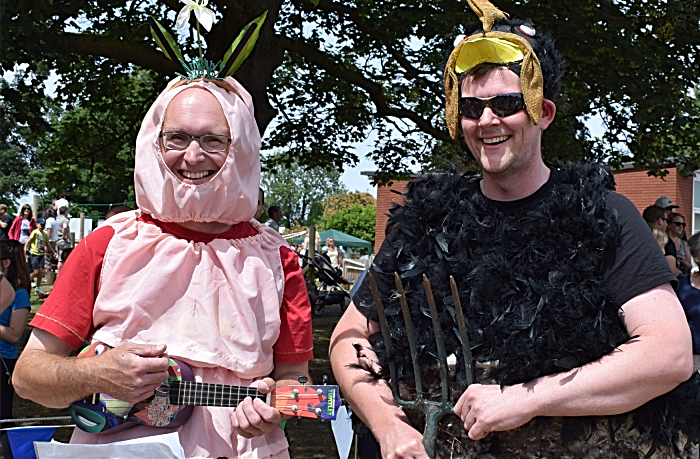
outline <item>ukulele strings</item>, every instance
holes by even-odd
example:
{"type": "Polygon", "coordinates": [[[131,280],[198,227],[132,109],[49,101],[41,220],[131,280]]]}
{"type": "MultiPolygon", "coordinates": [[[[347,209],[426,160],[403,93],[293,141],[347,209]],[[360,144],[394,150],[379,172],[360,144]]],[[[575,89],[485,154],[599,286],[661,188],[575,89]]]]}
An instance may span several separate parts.
{"type": "MultiPolygon", "coordinates": [[[[176,404],[181,405],[197,405],[231,407],[235,407],[247,397],[257,398],[264,401],[268,395],[261,393],[255,388],[184,381],[176,381],[171,384],[171,396],[175,394],[176,404]]],[[[296,398],[287,398],[280,394],[276,394],[274,402],[270,405],[279,410],[285,409],[290,410],[296,405],[299,409],[307,409],[303,399],[311,399],[316,405],[311,404],[313,409],[319,402],[327,400],[326,395],[321,401],[316,393],[308,394],[298,394],[296,398]]]]}
{"type": "Polygon", "coordinates": [[[176,403],[182,405],[193,405],[222,406],[235,407],[247,397],[263,399],[267,397],[254,388],[185,381],[176,381],[171,384],[171,396],[175,396],[176,403]]]}

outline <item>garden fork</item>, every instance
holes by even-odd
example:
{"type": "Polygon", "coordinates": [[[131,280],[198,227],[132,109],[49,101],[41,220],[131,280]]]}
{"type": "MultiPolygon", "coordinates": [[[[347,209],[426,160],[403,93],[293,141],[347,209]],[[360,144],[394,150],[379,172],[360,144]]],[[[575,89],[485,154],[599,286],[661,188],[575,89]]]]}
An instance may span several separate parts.
{"type": "MultiPolygon", "coordinates": [[[[426,414],[426,423],[423,435],[423,445],[429,457],[435,458],[438,429],[441,418],[447,414],[453,413],[454,407],[449,400],[449,386],[447,356],[444,344],[436,306],[429,280],[424,273],[423,282],[430,310],[438,353],[442,395],[440,402],[428,400],[424,397],[422,375],[418,360],[417,346],[415,334],[400,276],[395,272],[395,282],[404,319],[411,355],[414,373],[416,389],[416,400],[403,400],[399,394],[396,370],[393,360],[393,348],[386,315],[373,274],[368,272],[369,282],[376,304],[382,333],[389,359],[390,384],[394,400],[402,407],[419,409],[426,414]]],[[[473,372],[472,357],[469,345],[465,320],[463,314],[456,284],[454,278],[450,275],[450,283],[458,325],[466,372],[466,387],[473,383],[473,372]]]]}

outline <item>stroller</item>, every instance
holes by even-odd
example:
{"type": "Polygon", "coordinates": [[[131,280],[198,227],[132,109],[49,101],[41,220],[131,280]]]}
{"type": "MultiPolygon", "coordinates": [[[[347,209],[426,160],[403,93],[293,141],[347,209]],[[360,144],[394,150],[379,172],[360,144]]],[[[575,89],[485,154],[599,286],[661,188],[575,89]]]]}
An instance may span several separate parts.
{"type": "Polygon", "coordinates": [[[324,254],[320,253],[316,253],[312,259],[302,255],[304,270],[309,269],[313,270],[314,274],[314,282],[307,279],[306,284],[314,315],[321,316],[326,305],[339,304],[342,312],[346,309],[345,298],[349,298],[349,292],[340,284],[349,284],[353,283],[342,278],[332,266],[329,258],[324,254]],[[319,281],[317,285],[315,281],[319,281]]]}

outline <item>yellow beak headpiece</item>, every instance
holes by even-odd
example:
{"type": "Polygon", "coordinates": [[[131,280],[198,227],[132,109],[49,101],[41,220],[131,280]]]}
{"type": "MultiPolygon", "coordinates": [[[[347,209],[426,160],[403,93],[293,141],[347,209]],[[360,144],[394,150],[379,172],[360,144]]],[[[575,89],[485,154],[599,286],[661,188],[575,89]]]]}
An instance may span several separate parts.
{"type": "Polygon", "coordinates": [[[458,73],[463,73],[483,63],[511,63],[523,61],[524,55],[518,43],[513,42],[503,39],[477,36],[475,39],[465,42],[455,62],[455,71],[458,73]]]}
{"type": "Polygon", "coordinates": [[[444,82],[446,93],[446,121],[451,137],[457,139],[460,131],[458,109],[460,91],[457,73],[464,73],[483,63],[502,64],[521,63],[521,89],[528,114],[535,125],[539,123],[543,98],[543,77],[539,61],[530,44],[523,36],[508,32],[491,31],[495,19],[507,18],[505,14],[496,8],[487,0],[468,0],[469,4],[482,22],[484,32],[478,33],[464,39],[456,45],[449,58],[445,69],[444,82]]]}

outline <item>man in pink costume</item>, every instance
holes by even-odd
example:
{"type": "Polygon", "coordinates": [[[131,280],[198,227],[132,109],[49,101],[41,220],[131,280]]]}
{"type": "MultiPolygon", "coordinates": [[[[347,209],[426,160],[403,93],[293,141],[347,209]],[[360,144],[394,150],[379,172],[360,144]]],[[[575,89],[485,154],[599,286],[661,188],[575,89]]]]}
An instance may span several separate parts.
{"type": "MultiPolygon", "coordinates": [[[[167,377],[168,355],[190,364],[198,382],[257,387],[264,394],[280,385],[297,384],[297,378],[307,374],[313,343],[308,297],[296,257],[278,233],[252,219],[256,211],[260,176],[260,138],[249,93],[233,79],[217,80],[173,81],[148,111],[136,141],[135,190],[139,210],[116,215],[78,244],[58,278],[54,290],[31,323],[35,329],[17,365],[13,380],[19,395],[50,407],[64,407],[95,392],[134,403],[147,397],[167,377]],[[99,341],[116,348],[93,358],[77,359],[67,354],[92,341],[99,341]]],[[[187,457],[236,457],[247,458],[288,457],[288,445],[279,423],[283,415],[259,400],[248,399],[235,408],[195,407],[189,422],[178,428],[158,428],[140,425],[117,433],[91,434],[75,430],[72,443],[104,443],[177,431],[187,457]]]]}

